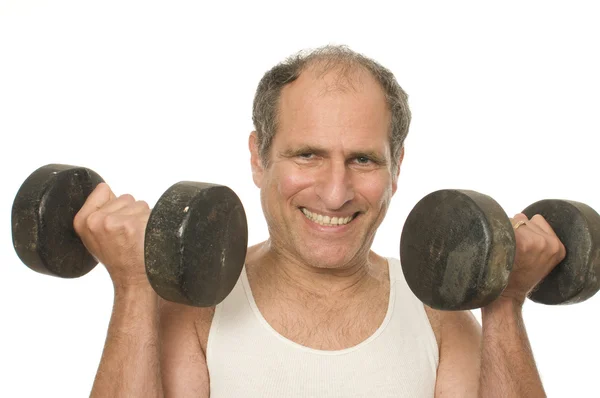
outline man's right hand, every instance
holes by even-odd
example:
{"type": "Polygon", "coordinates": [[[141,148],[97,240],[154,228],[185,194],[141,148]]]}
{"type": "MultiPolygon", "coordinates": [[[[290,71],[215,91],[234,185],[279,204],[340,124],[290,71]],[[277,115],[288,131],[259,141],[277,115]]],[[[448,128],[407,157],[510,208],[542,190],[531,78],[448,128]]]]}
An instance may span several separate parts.
{"type": "Polygon", "coordinates": [[[146,225],[151,212],[147,203],[143,201],[136,201],[134,197],[128,194],[117,197],[106,183],[101,183],[93,191],[75,217],[73,224],[75,230],[90,253],[107,268],[115,288],[124,289],[135,287],[150,287],[145,271],[144,258],[144,238],[146,225]]]}

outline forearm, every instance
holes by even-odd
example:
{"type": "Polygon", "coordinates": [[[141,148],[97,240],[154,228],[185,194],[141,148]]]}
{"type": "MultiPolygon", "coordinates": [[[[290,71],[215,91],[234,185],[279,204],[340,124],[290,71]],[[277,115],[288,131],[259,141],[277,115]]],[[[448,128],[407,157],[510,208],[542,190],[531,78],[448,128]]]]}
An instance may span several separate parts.
{"type": "Polygon", "coordinates": [[[91,393],[91,398],[102,397],[163,397],[160,374],[158,322],[158,297],[149,286],[135,290],[116,290],[113,308],[104,349],[91,393]]]}
{"type": "Polygon", "coordinates": [[[480,385],[480,397],[533,397],[531,398],[546,397],[534,359],[522,317],[522,306],[513,300],[505,299],[500,299],[490,305],[482,309],[482,328],[483,334],[480,385]]]}

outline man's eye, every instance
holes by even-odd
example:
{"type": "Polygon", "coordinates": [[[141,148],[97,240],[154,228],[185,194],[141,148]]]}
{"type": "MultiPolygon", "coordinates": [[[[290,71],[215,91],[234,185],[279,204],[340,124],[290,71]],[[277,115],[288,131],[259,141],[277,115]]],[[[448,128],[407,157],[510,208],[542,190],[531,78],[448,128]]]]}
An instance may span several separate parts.
{"type": "Polygon", "coordinates": [[[311,153],[302,153],[298,155],[300,156],[298,157],[300,157],[304,159],[309,159],[313,157],[313,154],[311,153]]]}
{"type": "Polygon", "coordinates": [[[370,162],[370,159],[368,157],[364,156],[361,156],[356,158],[357,162],[361,164],[366,164],[370,162]]]}

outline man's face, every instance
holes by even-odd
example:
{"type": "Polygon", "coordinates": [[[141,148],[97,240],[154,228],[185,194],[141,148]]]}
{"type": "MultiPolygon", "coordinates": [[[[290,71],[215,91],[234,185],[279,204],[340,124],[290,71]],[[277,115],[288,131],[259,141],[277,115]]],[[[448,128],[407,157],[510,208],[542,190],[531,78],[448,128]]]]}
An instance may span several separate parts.
{"type": "Polygon", "coordinates": [[[310,69],[303,72],[301,76],[283,89],[279,106],[279,127],[272,143],[269,166],[265,169],[259,160],[254,132],[250,138],[254,181],[261,190],[261,201],[270,233],[272,248],[284,255],[319,268],[336,268],[355,260],[366,258],[378,227],[383,219],[397,186],[392,174],[400,171],[391,169],[392,161],[388,135],[391,117],[385,102],[384,93],[372,76],[362,71],[353,74],[351,87],[345,84],[339,85],[337,72],[333,71],[317,78],[310,69]]]}

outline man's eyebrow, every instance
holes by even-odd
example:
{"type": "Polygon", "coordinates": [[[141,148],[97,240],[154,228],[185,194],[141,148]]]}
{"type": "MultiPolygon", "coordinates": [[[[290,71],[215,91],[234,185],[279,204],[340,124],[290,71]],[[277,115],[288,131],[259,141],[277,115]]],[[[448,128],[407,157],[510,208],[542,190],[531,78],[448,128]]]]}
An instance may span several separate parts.
{"type": "Polygon", "coordinates": [[[314,154],[318,156],[324,156],[327,152],[325,149],[313,146],[307,145],[303,145],[298,147],[288,148],[280,153],[285,157],[292,157],[297,156],[301,154],[310,153],[314,154]]]}
{"type": "MultiPolygon", "coordinates": [[[[327,150],[323,148],[318,147],[309,145],[303,145],[301,146],[287,149],[281,152],[281,156],[286,157],[294,157],[302,154],[309,153],[314,154],[318,156],[323,156],[327,154],[327,150]]],[[[382,164],[383,165],[387,163],[386,159],[378,152],[374,150],[366,150],[364,151],[354,151],[349,154],[349,158],[353,159],[363,157],[369,158],[369,159],[378,164],[382,164]]]]}

